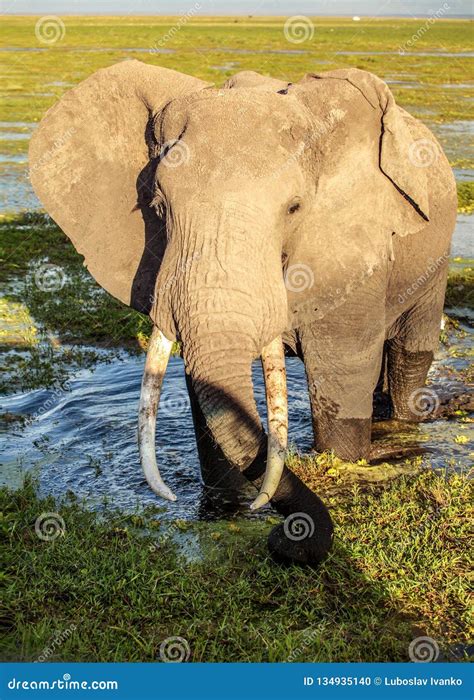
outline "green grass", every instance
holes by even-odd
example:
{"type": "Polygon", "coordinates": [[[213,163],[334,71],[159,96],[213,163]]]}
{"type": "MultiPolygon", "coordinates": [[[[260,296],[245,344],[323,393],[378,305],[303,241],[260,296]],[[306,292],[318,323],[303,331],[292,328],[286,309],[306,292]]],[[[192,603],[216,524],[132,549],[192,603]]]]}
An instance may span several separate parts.
{"type": "Polygon", "coordinates": [[[225,521],[210,524],[160,523],[156,514],[126,516],[107,511],[99,517],[81,508],[72,498],[59,505],[50,498],[40,500],[29,482],[19,492],[0,491],[2,526],[6,540],[4,636],[2,660],[34,661],[50,647],[49,661],[155,661],[162,641],[176,635],[187,639],[193,661],[408,661],[408,646],[415,637],[429,636],[436,640],[444,659],[453,660],[455,645],[466,645],[469,639],[469,482],[463,477],[423,472],[418,476],[395,480],[386,489],[363,493],[355,487],[346,501],[331,501],[337,534],[333,552],[319,570],[277,566],[267,555],[265,539],[271,522],[225,521]],[[65,533],[53,541],[42,541],[35,533],[35,520],[44,512],[58,512],[65,521],[65,533]],[[188,561],[168,533],[195,540],[201,552],[201,558],[188,561]],[[51,640],[72,627],[74,631],[54,646],[51,640]]]}
{"type": "Polygon", "coordinates": [[[404,56],[398,52],[427,21],[422,19],[364,19],[358,24],[347,18],[313,18],[314,32],[311,39],[297,44],[289,42],[284,35],[285,18],[193,18],[172,35],[167,34],[176,26],[176,17],[63,17],[65,34],[53,44],[42,43],[35,35],[36,17],[2,17],[4,45],[20,49],[4,53],[6,79],[1,90],[3,121],[38,121],[45,110],[55,102],[69,85],[75,84],[97,69],[131,57],[184,72],[220,84],[230,75],[239,70],[251,69],[290,81],[299,80],[305,73],[353,66],[371,71],[386,79],[418,81],[420,89],[411,89],[399,84],[391,85],[397,101],[417,115],[443,121],[471,118],[473,88],[445,89],[444,84],[465,84],[471,71],[472,59],[460,56],[418,56],[419,52],[465,52],[471,50],[471,24],[465,20],[445,20],[435,22],[404,56]],[[150,53],[160,42],[175,53],[162,54],[150,53]],[[343,55],[343,51],[382,52],[374,55],[343,55]],[[304,53],[270,53],[274,51],[287,51],[304,53]],[[45,49],[39,52],[26,49],[45,49]],[[236,65],[225,68],[229,62],[236,65]],[[242,49],[249,53],[238,53],[242,49]]]}
{"type": "Polygon", "coordinates": [[[461,213],[472,214],[474,211],[474,182],[457,182],[458,202],[458,211],[461,213]]]}
{"type": "Polygon", "coordinates": [[[103,291],[83,267],[82,258],[59,228],[44,214],[21,214],[1,217],[0,222],[0,278],[4,291],[0,306],[2,321],[0,325],[0,346],[3,346],[0,387],[1,392],[23,391],[60,384],[68,379],[79,369],[92,367],[99,361],[111,362],[121,346],[132,352],[142,352],[146,346],[151,330],[151,319],[132,310],[103,291]],[[57,266],[60,288],[49,290],[39,286],[35,274],[44,264],[57,266]],[[104,348],[114,352],[104,353],[104,348]]]}
{"type": "Polygon", "coordinates": [[[66,341],[94,342],[105,341],[108,345],[138,339],[141,333],[148,333],[151,325],[148,319],[124,305],[99,288],[90,275],[83,267],[83,260],[63,233],[46,215],[34,214],[7,216],[0,220],[0,261],[2,265],[0,280],[5,283],[14,276],[17,282],[17,291],[14,284],[9,297],[15,301],[22,301],[30,310],[33,316],[51,331],[57,333],[66,341]],[[40,288],[35,279],[35,270],[45,262],[59,267],[63,285],[60,289],[49,291],[40,288]]]}
{"type": "Polygon", "coordinates": [[[445,307],[449,308],[460,307],[474,309],[474,268],[470,267],[466,267],[461,270],[454,270],[449,274],[445,302],[445,307]]]}

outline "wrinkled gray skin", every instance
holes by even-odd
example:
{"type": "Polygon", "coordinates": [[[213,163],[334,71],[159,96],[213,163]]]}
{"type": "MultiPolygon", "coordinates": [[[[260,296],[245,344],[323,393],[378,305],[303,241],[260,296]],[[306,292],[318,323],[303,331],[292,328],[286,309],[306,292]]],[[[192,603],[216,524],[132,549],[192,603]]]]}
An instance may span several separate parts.
{"type": "MultiPolygon", "coordinates": [[[[249,72],[237,74],[220,90],[188,76],[132,61],[99,72],[70,92],[47,115],[31,146],[32,182],[46,208],[73,241],[97,280],[116,297],[149,314],[167,338],[181,341],[204,481],[210,486],[231,490],[239,486],[242,474],[259,486],[265,467],[266,440],[253,396],[251,365],[266,344],[282,334],[288,351],[297,354],[306,365],[316,449],[329,450],[346,459],[370,458],[373,393],[379,380],[390,393],[394,418],[419,420],[415,390],[422,388],[437,345],[447,274],[447,256],[456,213],[456,192],[451,170],[435,138],[425,127],[396,106],[386,85],[371,74],[353,69],[309,76],[293,86],[249,72]]],[[[281,525],[272,532],[268,545],[279,559],[318,563],[332,544],[332,524],[324,504],[287,468],[272,504],[286,516],[296,512],[311,516],[315,533],[303,540],[288,539],[281,525]]]]}

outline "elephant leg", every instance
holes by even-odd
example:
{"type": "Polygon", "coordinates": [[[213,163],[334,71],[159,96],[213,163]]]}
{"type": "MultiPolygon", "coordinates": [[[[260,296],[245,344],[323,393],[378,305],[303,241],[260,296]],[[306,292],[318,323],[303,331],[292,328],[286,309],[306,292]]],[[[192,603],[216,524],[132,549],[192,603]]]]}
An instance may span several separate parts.
{"type": "Polygon", "coordinates": [[[307,377],[311,406],[315,446],[318,451],[333,450],[340,458],[352,461],[368,457],[370,452],[373,403],[373,396],[381,371],[384,342],[384,333],[381,326],[375,331],[364,321],[343,325],[342,320],[332,323],[323,319],[299,330],[307,377]]]}
{"type": "Polygon", "coordinates": [[[424,411],[417,411],[418,397],[418,392],[424,385],[433,357],[433,351],[425,351],[411,352],[404,347],[403,342],[396,338],[389,342],[388,358],[389,368],[388,374],[392,407],[392,417],[398,420],[417,421],[423,419],[424,411]]]}
{"type": "MultiPolygon", "coordinates": [[[[268,541],[269,549],[273,557],[281,562],[295,562],[300,564],[315,565],[322,561],[332,546],[333,526],[328,510],[319,497],[285,466],[280,483],[271,504],[285,519],[284,523],[278,525],[271,531],[268,541]]],[[[251,483],[258,489],[262,484],[266,466],[266,445],[262,448],[251,465],[241,472],[237,468],[230,464],[212,438],[207,427],[190,379],[187,374],[186,379],[191,402],[194,425],[203,481],[210,492],[229,505],[238,505],[242,499],[242,490],[251,483]]]]}
{"type": "Polygon", "coordinates": [[[422,390],[438,344],[444,297],[444,287],[433,290],[428,290],[423,298],[416,303],[413,308],[404,314],[398,326],[400,330],[396,336],[388,342],[388,381],[393,417],[399,420],[414,421],[423,420],[436,405],[436,394],[428,389],[422,390]]]}

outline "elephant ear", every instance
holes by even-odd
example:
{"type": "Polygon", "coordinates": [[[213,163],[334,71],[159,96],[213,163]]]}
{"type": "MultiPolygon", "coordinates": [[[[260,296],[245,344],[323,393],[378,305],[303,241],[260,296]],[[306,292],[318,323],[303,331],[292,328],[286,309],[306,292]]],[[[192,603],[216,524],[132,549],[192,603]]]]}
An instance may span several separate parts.
{"type": "Polygon", "coordinates": [[[164,251],[163,225],[155,211],[149,205],[153,197],[154,159],[159,152],[153,136],[153,120],[162,108],[173,99],[207,87],[207,83],[175,71],[130,60],[100,70],[68,92],[46,114],[32,138],[29,152],[30,178],[35,191],[46,210],[67,235],[84,258],[84,263],[100,285],[121,301],[143,312],[149,312],[155,280],[164,251]]]}
{"type": "MultiPolygon", "coordinates": [[[[355,87],[378,115],[381,111],[381,123],[379,161],[380,170],[389,178],[398,191],[410,204],[423,220],[429,221],[429,209],[427,163],[421,152],[425,148],[434,155],[433,161],[436,160],[439,147],[434,139],[429,143],[425,143],[427,139],[418,138],[416,121],[407,113],[396,105],[394,98],[386,83],[376,76],[366,71],[352,68],[337,70],[319,74],[309,74],[301,81],[305,83],[315,79],[324,80],[343,80],[355,87]]],[[[411,217],[411,221],[406,228],[400,227],[398,233],[403,236],[420,228],[420,222],[418,218],[411,217]]]]}
{"type": "Polygon", "coordinates": [[[316,192],[298,234],[288,248],[285,274],[291,326],[296,327],[310,319],[320,318],[350,299],[355,299],[360,289],[367,284],[374,288],[389,270],[388,260],[393,259],[392,234],[404,235],[417,232],[425,226],[429,215],[426,173],[411,163],[408,152],[413,139],[408,125],[385,84],[371,74],[356,70],[345,70],[309,76],[288,88],[286,93],[304,104],[311,126],[304,153],[315,175],[316,192]]]}

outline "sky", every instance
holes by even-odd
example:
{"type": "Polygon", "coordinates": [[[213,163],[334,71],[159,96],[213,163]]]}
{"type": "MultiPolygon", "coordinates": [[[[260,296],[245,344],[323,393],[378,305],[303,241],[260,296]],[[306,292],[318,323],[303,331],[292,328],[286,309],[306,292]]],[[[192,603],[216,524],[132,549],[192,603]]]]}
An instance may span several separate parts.
{"type": "MultiPolygon", "coordinates": [[[[196,15],[279,15],[284,16],[303,15],[394,16],[398,15],[415,16],[430,16],[439,9],[448,6],[442,16],[467,16],[472,13],[472,0],[275,0],[197,0],[199,6],[196,15]]],[[[195,0],[0,0],[1,14],[43,14],[63,15],[70,14],[161,15],[179,15],[187,12],[197,4],[195,0]]]]}

